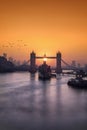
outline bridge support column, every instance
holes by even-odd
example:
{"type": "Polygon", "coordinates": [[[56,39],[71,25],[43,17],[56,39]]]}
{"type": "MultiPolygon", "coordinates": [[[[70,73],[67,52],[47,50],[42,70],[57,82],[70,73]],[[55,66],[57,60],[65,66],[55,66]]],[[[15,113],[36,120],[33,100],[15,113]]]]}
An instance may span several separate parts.
{"type": "Polygon", "coordinates": [[[59,51],[56,55],[56,73],[58,74],[62,73],[61,62],[61,53],[59,51]]]}
{"type": "Polygon", "coordinates": [[[35,73],[37,69],[36,68],[36,55],[33,51],[31,54],[30,52],[30,63],[29,72],[34,73],[35,73]]]}

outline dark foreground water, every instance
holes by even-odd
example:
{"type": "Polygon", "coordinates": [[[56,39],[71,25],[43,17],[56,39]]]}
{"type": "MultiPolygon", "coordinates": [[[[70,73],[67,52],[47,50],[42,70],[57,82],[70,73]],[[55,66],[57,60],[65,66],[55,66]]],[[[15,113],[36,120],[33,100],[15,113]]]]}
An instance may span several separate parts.
{"type": "Polygon", "coordinates": [[[71,88],[67,86],[67,80],[72,77],[65,76],[61,76],[57,78],[58,79],[53,78],[49,81],[44,81],[38,80],[38,73],[34,76],[32,76],[28,73],[12,73],[10,74],[0,74],[0,130],[87,130],[87,91],[85,90],[80,90],[71,88]]]}

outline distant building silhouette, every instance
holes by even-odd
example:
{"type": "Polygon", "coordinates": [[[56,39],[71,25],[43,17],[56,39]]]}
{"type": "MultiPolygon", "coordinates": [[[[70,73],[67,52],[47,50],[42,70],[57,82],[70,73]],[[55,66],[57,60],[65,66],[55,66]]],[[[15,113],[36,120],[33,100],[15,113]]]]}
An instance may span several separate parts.
{"type": "Polygon", "coordinates": [[[85,72],[87,72],[87,64],[85,64],[85,68],[84,66],[85,69],[85,72]]]}
{"type": "Polygon", "coordinates": [[[7,61],[6,56],[7,55],[3,56],[0,56],[0,72],[13,72],[14,70],[14,65],[11,61],[7,61]]]}
{"type": "Polygon", "coordinates": [[[3,53],[3,57],[7,59],[7,53],[3,53]]]}
{"type": "Polygon", "coordinates": [[[81,68],[81,66],[79,62],[77,65],[78,68],[81,68]]]}
{"type": "Polygon", "coordinates": [[[11,57],[10,56],[8,60],[13,63],[13,58],[11,57]]]}
{"type": "Polygon", "coordinates": [[[74,59],[71,64],[71,66],[76,67],[76,61],[74,59]]]}

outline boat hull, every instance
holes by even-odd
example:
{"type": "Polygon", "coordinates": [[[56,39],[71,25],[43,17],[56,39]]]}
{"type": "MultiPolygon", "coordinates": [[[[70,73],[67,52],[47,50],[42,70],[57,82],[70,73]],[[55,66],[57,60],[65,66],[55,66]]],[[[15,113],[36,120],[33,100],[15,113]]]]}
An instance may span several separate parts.
{"type": "Polygon", "coordinates": [[[87,80],[83,80],[79,81],[81,80],[71,79],[73,80],[69,80],[67,84],[72,87],[79,88],[83,88],[87,89],[87,80]]]}
{"type": "Polygon", "coordinates": [[[39,79],[45,80],[49,80],[51,77],[51,75],[46,73],[47,74],[43,74],[39,73],[39,79]]]}

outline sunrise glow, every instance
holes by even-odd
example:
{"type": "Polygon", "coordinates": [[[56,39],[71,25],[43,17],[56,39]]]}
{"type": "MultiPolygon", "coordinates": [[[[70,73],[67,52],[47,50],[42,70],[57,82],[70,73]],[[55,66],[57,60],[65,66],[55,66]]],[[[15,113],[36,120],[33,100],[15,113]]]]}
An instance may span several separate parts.
{"type": "MultiPolygon", "coordinates": [[[[42,56],[44,52],[47,52],[47,56],[55,56],[58,51],[58,50],[62,53],[63,59],[67,61],[67,62],[71,62],[72,60],[76,60],[78,63],[85,64],[87,63],[85,58],[87,54],[87,1],[85,0],[0,0],[0,54],[1,56],[4,52],[8,54],[8,57],[12,57],[17,60],[23,61],[25,60],[29,60],[29,56],[31,51],[34,50],[37,55],[42,56]]],[[[55,61],[50,61],[48,62],[52,63],[55,61]]]]}

